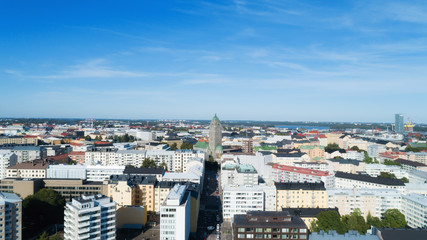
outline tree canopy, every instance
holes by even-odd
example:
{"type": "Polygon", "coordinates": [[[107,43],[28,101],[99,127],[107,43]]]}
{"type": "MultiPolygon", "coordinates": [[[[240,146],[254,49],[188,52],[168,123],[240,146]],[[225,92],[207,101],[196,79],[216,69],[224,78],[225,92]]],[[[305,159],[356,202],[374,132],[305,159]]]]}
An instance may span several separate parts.
{"type": "Polygon", "coordinates": [[[388,209],[384,214],[383,218],[382,223],[384,227],[393,228],[403,228],[405,227],[407,223],[405,219],[405,216],[397,209],[388,209]]]}
{"type": "Polygon", "coordinates": [[[342,234],[346,232],[346,228],[341,219],[337,211],[324,211],[316,215],[317,220],[316,220],[311,223],[311,230],[315,232],[319,232],[321,230],[328,232],[330,230],[335,230],[339,233],[342,234]]]}
{"type": "Polygon", "coordinates": [[[341,149],[337,143],[329,143],[325,148],[326,151],[332,151],[339,150],[341,149]]]}
{"type": "Polygon", "coordinates": [[[64,219],[64,213],[65,199],[57,192],[51,189],[43,188],[33,195],[26,197],[23,201],[22,212],[23,210],[23,233],[24,239],[30,238],[46,227],[52,224],[63,223],[64,219]]]}
{"type": "Polygon", "coordinates": [[[191,143],[187,142],[186,142],[182,144],[180,148],[181,149],[193,149],[193,145],[191,143]]]}
{"type": "Polygon", "coordinates": [[[156,162],[155,161],[150,159],[151,158],[145,158],[143,162],[142,163],[142,167],[145,168],[156,168],[157,166],[156,162]]]}
{"type": "Polygon", "coordinates": [[[170,148],[170,150],[174,151],[177,150],[177,143],[173,143],[170,145],[168,144],[170,148]]]}

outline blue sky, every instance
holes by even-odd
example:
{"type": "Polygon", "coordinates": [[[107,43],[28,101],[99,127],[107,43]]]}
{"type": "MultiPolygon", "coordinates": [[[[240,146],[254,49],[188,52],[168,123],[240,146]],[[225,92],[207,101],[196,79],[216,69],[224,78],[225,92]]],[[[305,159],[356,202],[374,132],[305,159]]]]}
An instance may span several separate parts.
{"type": "Polygon", "coordinates": [[[425,107],[427,100],[427,3],[423,1],[291,1],[282,0],[188,1],[14,1],[0,1],[0,117],[35,117],[199,119],[210,119],[216,112],[221,119],[237,120],[334,121],[394,122],[394,113],[402,113],[419,123],[427,123],[425,107]]]}

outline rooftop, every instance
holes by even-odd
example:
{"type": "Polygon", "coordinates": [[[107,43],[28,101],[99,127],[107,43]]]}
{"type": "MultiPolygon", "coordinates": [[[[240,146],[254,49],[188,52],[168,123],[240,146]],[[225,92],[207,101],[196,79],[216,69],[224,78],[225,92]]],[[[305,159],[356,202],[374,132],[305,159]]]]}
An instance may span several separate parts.
{"type": "Polygon", "coordinates": [[[351,164],[357,166],[361,163],[361,161],[353,159],[326,159],[329,161],[333,162],[337,162],[341,164],[351,164]]]}
{"type": "Polygon", "coordinates": [[[282,211],[284,211],[288,212],[293,215],[303,217],[316,217],[316,215],[324,211],[335,211],[339,214],[338,208],[282,208],[282,211]]]}
{"type": "Polygon", "coordinates": [[[49,162],[41,161],[28,161],[30,162],[25,162],[17,164],[8,168],[9,169],[47,169],[49,165],[49,162]]]}
{"type": "Polygon", "coordinates": [[[374,235],[364,234],[366,235],[361,235],[358,231],[354,230],[350,230],[350,231],[344,234],[338,234],[335,230],[331,230],[327,233],[321,230],[319,233],[315,232],[311,233],[309,239],[312,240],[377,240],[381,239],[378,236],[374,235]]]}
{"type": "Polygon", "coordinates": [[[124,171],[124,174],[135,174],[152,175],[160,175],[158,174],[164,175],[165,171],[163,168],[132,168],[126,167],[124,171]]]}
{"type": "Polygon", "coordinates": [[[285,227],[304,228],[308,228],[304,222],[300,217],[296,216],[291,216],[288,212],[282,211],[283,212],[269,211],[251,211],[246,214],[238,214],[234,215],[234,224],[239,227],[285,227]]]}
{"type": "Polygon", "coordinates": [[[394,179],[377,177],[372,177],[368,175],[347,173],[339,171],[335,173],[335,178],[342,178],[360,181],[373,183],[385,185],[394,186],[405,186],[405,185],[402,180],[398,179],[394,179]]]}
{"type": "Polygon", "coordinates": [[[249,164],[242,164],[238,165],[236,169],[238,173],[257,173],[257,172],[253,166],[249,164]]]}
{"type": "Polygon", "coordinates": [[[316,170],[305,168],[290,166],[273,163],[269,163],[269,165],[271,165],[273,169],[277,169],[278,170],[292,172],[309,175],[318,176],[329,176],[330,174],[326,171],[316,170]]]}
{"type": "Polygon", "coordinates": [[[427,239],[427,230],[425,229],[379,229],[383,238],[383,240],[391,240],[414,239],[414,240],[421,239],[427,239]]]}
{"type": "Polygon", "coordinates": [[[301,190],[299,189],[306,190],[326,190],[326,189],[323,182],[315,183],[304,183],[292,182],[280,183],[276,182],[275,185],[277,190],[301,190]]]}
{"type": "Polygon", "coordinates": [[[427,165],[423,164],[423,163],[407,160],[398,158],[398,159],[395,160],[395,162],[400,163],[404,165],[409,165],[415,167],[420,167],[427,166],[427,165]]]}

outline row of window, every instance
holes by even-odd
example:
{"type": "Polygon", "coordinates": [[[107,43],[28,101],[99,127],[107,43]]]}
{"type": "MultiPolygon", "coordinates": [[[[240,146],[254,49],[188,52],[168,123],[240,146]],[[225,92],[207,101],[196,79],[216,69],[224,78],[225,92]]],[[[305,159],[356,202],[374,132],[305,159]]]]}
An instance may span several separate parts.
{"type": "Polygon", "coordinates": [[[307,235],[287,234],[239,234],[238,233],[237,238],[256,239],[307,239],[307,235]]]}
{"type": "Polygon", "coordinates": [[[296,228],[239,228],[238,227],[237,232],[261,232],[270,233],[270,232],[277,233],[281,233],[279,232],[286,233],[306,233],[307,231],[307,229],[303,228],[300,229],[296,228]]]}

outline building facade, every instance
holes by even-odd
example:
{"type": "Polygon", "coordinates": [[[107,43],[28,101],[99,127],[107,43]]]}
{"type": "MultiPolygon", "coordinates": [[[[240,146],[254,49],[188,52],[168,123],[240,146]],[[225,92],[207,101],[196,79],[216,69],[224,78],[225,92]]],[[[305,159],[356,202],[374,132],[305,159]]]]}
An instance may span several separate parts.
{"type": "Polygon", "coordinates": [[[64,213],[64,240],[70,240],[99,239],[112,240],[116,239],[116,209],[115,202],[103,195],[97,195],[95,196],[83,196],[79,198],[74,198],[71,202],[67,202],[64,213]]]}
{"type": "Polygon", "coordinates": [[[10,193],[0,192],[0,239],[15,240],[22,240],[22,201],[15,193],[10,193]]]}
{"type": "Polygon", "coordinates": [[[210,123],[209,134],[209,143],[208,154],[212,156],[215,159],[219,159],[221,158],[222,150],[222,127],[219,119],[215,113],[215,115],[210,123]]]}

